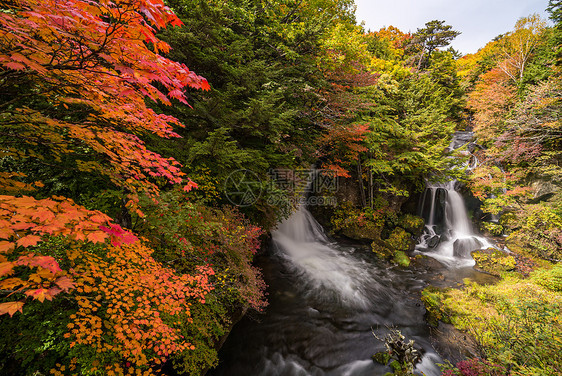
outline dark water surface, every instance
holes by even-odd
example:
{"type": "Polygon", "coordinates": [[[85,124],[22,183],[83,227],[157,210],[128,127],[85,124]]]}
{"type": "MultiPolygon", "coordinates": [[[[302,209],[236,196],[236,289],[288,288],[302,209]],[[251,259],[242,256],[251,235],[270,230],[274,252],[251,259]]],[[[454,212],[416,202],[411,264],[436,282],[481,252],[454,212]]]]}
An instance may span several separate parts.
{"type": "Polygon", "coordinates": [[[381,339],[388,331],[388,327],[397,327],[409,339],[413,339],[424,352],[423,359],[416,370],[427,375],[440,375],[439,368],[434,364],[442,361],[430,344],[429,329],[423,317],[425,310],[419,299],[419,293],[427,284],[428,276],[424,271],[402,270],[377,260],[367,246],[352,246],[332,242],[325,236],[321,227],[305,209],[300,209],[281,225],[273,235],[273,244],[269,252],[257,260],[269,286],[269,304],[264,314],[251,314],[235,326],[220,353],[220,363],[218,368],[209,372],[212,376],[297,375],[382,375],[390,369],[372,361],[371,355],[384,349],[384,344],[373,337],[371,327],[381,339]]]}

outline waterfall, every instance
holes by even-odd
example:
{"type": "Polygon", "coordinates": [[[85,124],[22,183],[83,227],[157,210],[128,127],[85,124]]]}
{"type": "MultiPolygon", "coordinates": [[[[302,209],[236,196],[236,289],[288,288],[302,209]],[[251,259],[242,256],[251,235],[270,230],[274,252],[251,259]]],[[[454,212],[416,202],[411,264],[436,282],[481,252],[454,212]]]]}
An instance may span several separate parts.
{"type": "Polygon", "coordinates": [[[298,210],[280,224],[272,234],[272,239],[278,255],[287,261],[286,265],[301,277],[301,287],[321,299],[338,301],[345,305],[366,307],[369,302],[364,286],[374,287],[378,284],[371,276],[365,264],[356,259],[349,257],[332,245],[324,233],[323,229],[307,209],[301,206],[298,210]]]}
{"type": "MultiPolygon", "coordinates": [[[[456,180],[445,183],[429,183],[422,197],[419,207],[419,215],[425,219],[426,225],[420,241],[416,246],[416,250],[435,258],[449,266],[471,266],[475,264],[471,256],[471,252],[482,248],[494,247],[487,239],[475,233],[471,222],[468,216],[462,196],[455,190],[456,180]]],[[[448,150],[454,150],[468,143],[472,138],[472,132],[456,132],[448,150]]],[[[473,169],[479,161],[468,151],[464,151],[470,158],[466,164],[468,170],[473,169]]]]}
{"type": "Polygon", "coordinates": [[[463,198],[455,189],[455,180],[444,184],[429,184],[423,196],[419,213],[426,221],[426,225],[420,241],[416,246],[416,250],[433,257],[449,266],[471,266],[475,264],[471,256],[472,251],[494,246],[487,239],[475,233],[471,222],[468,217],[463,198]]]}
{"type": "MultiPolygon", "coordinates": [[[[260,337],[268,338],[263,346],[249,353],[259,357],[259,364],[253,359],[244,363],[249,366],[255,363],[256,369],[238,373],[264,376],[277,375],[339,375],[365,375],[382,374],[384,367],[373,362],[370,356],[383,346],[372,337],[371,330],[375,326],[380,336],[386,326],[397,325],[425,351],[422,361],[415,370],[431,376],[440,375],[439,368],[434,364],[441,360],[426,339],[426,325],[422,317],[424,309],[409,296],[409,290],[422,288],[424,284],[408,271],[397,270],[375,263],[372,252],[356,252],[357,248],[333,242],[327,237],[322,227],[304,206],[300,206],[291,216],[280,223],[272,235],[273,262],[282,269],[281,279],[274,281],[282,286],[282,292],[278,290],[274,298],[283,300],[281,304],[274,300],[269,309],[273,309],[260,337]],[[284,283],[290,281],[290,288],[284,283]]],[[[243,350],[246,357],[249,351],[243,350]]]]}

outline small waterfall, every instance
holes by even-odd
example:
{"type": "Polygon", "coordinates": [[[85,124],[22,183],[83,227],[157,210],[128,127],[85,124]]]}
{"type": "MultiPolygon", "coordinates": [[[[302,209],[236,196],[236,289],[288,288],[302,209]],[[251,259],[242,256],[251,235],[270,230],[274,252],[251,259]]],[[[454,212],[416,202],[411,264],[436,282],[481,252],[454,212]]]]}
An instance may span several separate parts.
{"type": "Polygon", "coordinates": [[[307,209],[301,206],[298,210],[280,224],[277,230],[272,233],[273,242],[279,256],[287,261],[286,265],[301,277],[302,283],[302,288],[320,299],[338,301],[345,305],[365,307],[370,303],[365,287],[367,286],[371,289],[378,284],[371,276],[367,267],[357,259],[350,257],[333,246],[324,233],[323,229],[307,209]]]}
{"type": "Polygon", "coordinates": [[[471,256],[472,251],[493,246],[487,239],[476,234],[468,217],[463,198],[455,189],[455,180],[445,184],[431,184],[426,188],[420,209],[419,215],[425,219],[426,225],[420,241],[416,247],[417,250],[435,258],[449,266],[474,266],[474,261],[471,256]]]}
{"type": "MultiPolygon", "coordinates": [[[[420,241],[416,247],[416,250],[423,252],[450,266],[471,266],[475,264],[471,256],[472,251],[494,246],[487,239],[475,233],[473,226],[468,216],[462,196],[455,190],[456,180],[445,183],[429,183],[420,202],[419,215],[425,219],[426,225],[420,241]]],[[[457,132],[454,136],[448,150],[454,150],[470,142],[473,136],[471,132],[457,132]]],[[[470,158],[466,164],[468,170],[473,169],[478,162],[475,156],[468,151],[464,151],[470,158]]]]}

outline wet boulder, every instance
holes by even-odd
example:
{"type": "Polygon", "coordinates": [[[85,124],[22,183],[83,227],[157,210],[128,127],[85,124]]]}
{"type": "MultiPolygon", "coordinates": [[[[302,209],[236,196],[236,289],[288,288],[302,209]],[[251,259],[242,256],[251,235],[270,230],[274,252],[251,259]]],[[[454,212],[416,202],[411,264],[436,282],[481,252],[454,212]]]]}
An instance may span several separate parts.
{"type": "Polygon", "coordinates": [[[468,237],[466,238],[460,238],[456,240],[453,244],[453,253],[455,257],[460,258],[471,258],[471,252],[476,249],[480,249],[484,244],[475,237],[468,237]]]}
{"type": "Polygon", "coordinates": [[[438,235],[434,235],[429,238],[428,238],[426,242],[428,247],[430,248],[434,248],[438,246],[440,242],[440,236],[438,235]]]}
{"type": "Polygon", "coordinates": [[[472,256],[476,263],[474,267],[477,270],[494,275],[499,276],[503,273],[515,270],[517,263],[513,256],[505,252],[492,248],[472,252],[472,256]]]}

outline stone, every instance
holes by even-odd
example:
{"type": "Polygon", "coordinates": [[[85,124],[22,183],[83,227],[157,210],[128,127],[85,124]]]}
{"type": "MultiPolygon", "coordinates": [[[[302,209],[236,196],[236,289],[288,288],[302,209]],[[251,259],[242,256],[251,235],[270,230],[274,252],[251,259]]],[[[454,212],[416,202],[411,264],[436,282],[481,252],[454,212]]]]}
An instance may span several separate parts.
{"type": "Polygon", "coordinates": [[[434,235],[427,240],[427,246],[430,248],[434,248],[438,246],[440,242],[440,238],[439,235],[434,235]]]}
{"type": "Polygon", "coordinates": [[[453,244],[453,253],[455,257],[462,258],[470,258],[470,255],[473,250],[481,248],[483,244],[477,239],[473,237],[467,238],[461,238],[456,240],[453,244]]]}
{"type": "Polygon", "coordinates": [[[499,276],[503,273],[515,270],[517,262],[513,256],[503,251],[498,250],[494,248],[487,248],[489,249],[474,251],[471,254],[476,263],[474,268],[476,269],[492,275],[499,276]]]}

